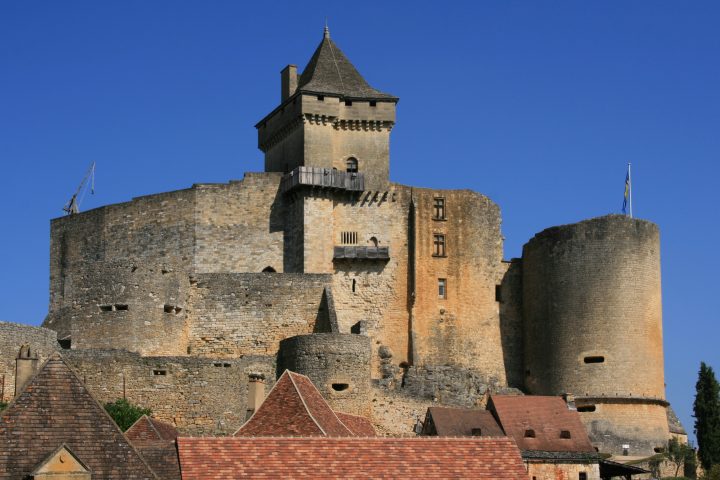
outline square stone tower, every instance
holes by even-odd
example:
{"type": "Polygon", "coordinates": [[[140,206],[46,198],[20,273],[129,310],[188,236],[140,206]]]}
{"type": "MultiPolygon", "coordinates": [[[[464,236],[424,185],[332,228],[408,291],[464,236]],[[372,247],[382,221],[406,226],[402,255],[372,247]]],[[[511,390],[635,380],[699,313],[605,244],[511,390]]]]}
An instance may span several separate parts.
{"type": "Polygon", "coordinates": [[[387,189],[389,174],[389,134],[395,122],[395,110],[398,98],[372,88],[332,40],[326,26],[322,40],[303,72],[298,74],[296,65],[289,65],[281,71],[281,104],[257,124],[259,148],[265,153],[265,171],[290,173],[301,167],[311,167],[303,171],[307,174],[321,174],[316,169],[328,169],[332,172],[360,174],[365,190],[383,191],[387,189]]]}

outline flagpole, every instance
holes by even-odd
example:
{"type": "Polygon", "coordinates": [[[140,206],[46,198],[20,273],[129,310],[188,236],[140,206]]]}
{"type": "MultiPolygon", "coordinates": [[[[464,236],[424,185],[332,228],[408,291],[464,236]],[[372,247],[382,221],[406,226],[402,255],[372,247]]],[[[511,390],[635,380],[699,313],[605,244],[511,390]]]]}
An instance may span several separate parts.
{"type": "Polygon", "coordinates": [[[629,193],[629,206],[630,218],[633,218],[632,199],[632,193],[633,187],[632,189],[631,168],[631,163],[628,163],[628,171],[629,193]]]}

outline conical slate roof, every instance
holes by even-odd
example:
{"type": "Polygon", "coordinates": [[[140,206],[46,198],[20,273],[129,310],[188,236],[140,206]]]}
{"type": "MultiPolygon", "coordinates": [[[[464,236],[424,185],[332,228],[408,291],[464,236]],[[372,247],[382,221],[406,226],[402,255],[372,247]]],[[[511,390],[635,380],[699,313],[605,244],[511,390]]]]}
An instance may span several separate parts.
{"type": "Polygon", "coordinates": [[[397,97],[378,91],[370,86],[343,53],[331,39],[326,26],[323,39],[299,78],[297,91],[319,94],[334,94],[349,98],[397,101],[397,97]]]}

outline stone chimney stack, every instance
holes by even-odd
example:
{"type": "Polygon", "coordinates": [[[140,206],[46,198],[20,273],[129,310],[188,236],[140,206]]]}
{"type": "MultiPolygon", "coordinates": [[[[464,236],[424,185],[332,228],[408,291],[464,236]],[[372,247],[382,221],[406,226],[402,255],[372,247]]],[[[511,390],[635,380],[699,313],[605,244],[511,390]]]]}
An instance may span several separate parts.
{"type": "Polygon", "coordinates": [[[281,72],[281,102],[283,102],[295,93],[298,84],[297,65],[287,65],[281,72]]]}
{"type": "Polygon", "coordinates": [[[37,371],[38,365],[38,358],[34,351],[33,352],[28,344],[25,344],[21,346],[16,362],[15,385],[15,397],[19,394],[30,379],[32,379],[37,371]]]}
{"type": "Polygon", "coordinates": [[[575,395],[571,393],[563,393],[562,396],[563,400],[567,403],[568,409],[572,410],[576,410],[575,399],[575,395]]]}
{"type": "Polygon", "coordinates": [[[256,373],[252,373],[249,375],[248,394],[246,413],[246,420],[248,420],[261,405],[263,403],[265,396],[265,379],[264,375],[256,373]]]}

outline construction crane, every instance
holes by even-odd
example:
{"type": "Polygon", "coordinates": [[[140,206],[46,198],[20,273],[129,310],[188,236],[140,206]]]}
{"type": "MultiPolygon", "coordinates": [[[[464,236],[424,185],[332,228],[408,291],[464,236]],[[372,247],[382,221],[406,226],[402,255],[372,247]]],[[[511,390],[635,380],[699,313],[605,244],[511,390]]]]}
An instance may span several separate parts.
{"type": "Polygon", "coordinates": [[[71,198],[63,208],[67,215],[70,215],[79,213],[79,207],[87,191],[88,180],[90,180],[90,190],[91,194],[94,194],[95,171],[95,162],[92,162],[76,191],[71,198]]]}

